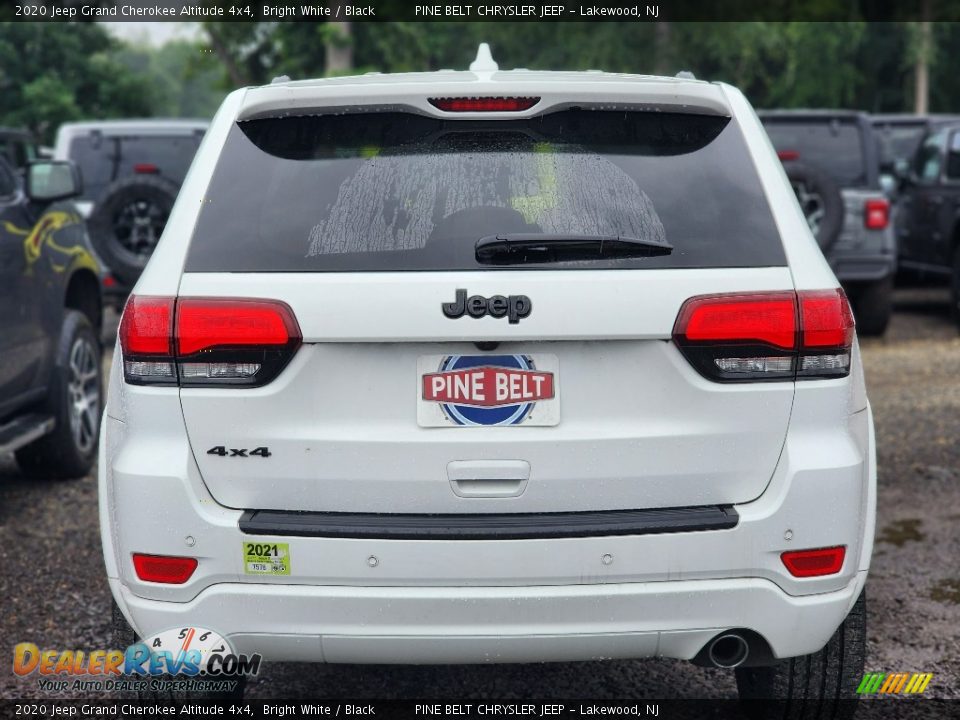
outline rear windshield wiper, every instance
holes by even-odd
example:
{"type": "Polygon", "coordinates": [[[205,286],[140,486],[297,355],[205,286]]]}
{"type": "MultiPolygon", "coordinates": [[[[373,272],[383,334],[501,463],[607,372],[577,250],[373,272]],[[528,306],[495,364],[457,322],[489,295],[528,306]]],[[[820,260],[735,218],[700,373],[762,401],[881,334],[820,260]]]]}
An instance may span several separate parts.
{"type": "Polygon", "coordinates": [[[569,235],[516,233],[489,236],[479,239],[474,247],[478,263],[498,265],[600,260],[637,257],[649,257],[667,255],[672,252],[673,246],[666,242],[611,235],[569,235]]]}

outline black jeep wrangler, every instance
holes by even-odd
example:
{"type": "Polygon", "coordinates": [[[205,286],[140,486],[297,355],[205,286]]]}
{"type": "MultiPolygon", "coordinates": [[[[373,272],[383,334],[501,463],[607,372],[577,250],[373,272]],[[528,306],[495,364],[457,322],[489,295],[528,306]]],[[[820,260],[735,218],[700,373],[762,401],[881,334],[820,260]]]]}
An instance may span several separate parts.
{"type": "Polygon", "coordinates": [[[900,252],[900,264],[906,270],[950,279],[952,312],[960,329],[960,121],[952,124],[938,124],[930,127],[921,141],[911,164],[907,167],[898,168],[899,186],[899,200],[896,221],[900,252]]]}
{"type": "Polygon", "coordinates": [[[0,156],[0,309],[0,446],[0,453],[13,452],[24,476],[42,478],[72,478],[87,475],[97,451],[102,401],[100,326],[102,305],[99,279],[100,265],[87,237],[85,222],[69,199],[80,193],[80,174],[71,162],[32,161],[19,173],[4,156],[0,156]]]}

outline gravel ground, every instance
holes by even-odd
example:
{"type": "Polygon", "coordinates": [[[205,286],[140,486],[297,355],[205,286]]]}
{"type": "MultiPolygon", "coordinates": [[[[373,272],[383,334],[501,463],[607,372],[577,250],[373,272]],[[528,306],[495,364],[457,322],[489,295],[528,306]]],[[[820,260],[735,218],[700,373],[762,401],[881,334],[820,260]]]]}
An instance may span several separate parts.
{"type": "MultiPolygon", "coordinates": [[[[923,671],[935,673],[926,695],[960,700],[960,535],[956,530],[960,512],[960,342],[947,314],[945,293],[939,290],[899,290],[896,315],[886,338],[861,342],[876,423],[879,454],[879,491],[877,541],[870,584],[869,670],[881,671],[923,671]]],[[[35,678],[19,679],[8,669],[14,643],[31,640],[45,647],[93,649],[109,646],[109,593],[104,579],[97,523],[97,496],[94,477],[72,482],[30,483],[21,478],[9,457],[0,461],[0,698],[37,697],[35,678]]],[[[571,663],[536,666],[421,667],[269,665],[249,687],[250,698],[333,696],[355,700],[367,698],[617,698],[626,696],[735,698],[732,674],[674,661],[623,661],[600,664],[571,663]]]]}

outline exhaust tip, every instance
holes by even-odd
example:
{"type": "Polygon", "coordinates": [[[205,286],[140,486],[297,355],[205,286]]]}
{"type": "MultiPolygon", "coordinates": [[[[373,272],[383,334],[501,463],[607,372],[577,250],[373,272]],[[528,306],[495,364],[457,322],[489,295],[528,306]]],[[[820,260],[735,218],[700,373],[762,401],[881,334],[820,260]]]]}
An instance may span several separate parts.
{"type": "Polygon", "coordinates": [[[714,639],[710,644],[708,650],[708,656],[711,662],[717,667],[730,669],[738,667],[745,662],[749,654],[749,647],[747,642],[742,636],[730,633],[722,635],[714,639]]]}

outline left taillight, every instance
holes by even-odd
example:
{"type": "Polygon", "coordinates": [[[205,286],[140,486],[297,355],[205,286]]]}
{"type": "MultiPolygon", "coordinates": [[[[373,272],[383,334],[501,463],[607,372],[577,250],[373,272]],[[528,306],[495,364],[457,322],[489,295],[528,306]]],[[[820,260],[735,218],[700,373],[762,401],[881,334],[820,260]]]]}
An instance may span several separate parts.
{"type": "Polygon", "coordinates": [[[846,297],[841,288],[827,291],[769,292],[697,296],[686,301],[679,312],[672,338],[685,357],[706,378],[721,382],[745,382],[842,377],[849,374],[854,322],[846,297]]]}
{"type": "Polygon", "coordinates": [[[123,357],[124,377],[127,382],[137,384],[176,385],[176,373],[172,342],[172,330],[175,302],[172,297],[135,296],[131,295],[126,304],[118,331],[123,357]]]}
{"type": "Polygon", "coordinates": [[[301,333],[291,308],[281,301],[254,299],[131,296],[125,309],[119,330],[125,381],[134,384],[196,386],[261,386],[273,380],[291,359],[301,342],[301,333]]]}

